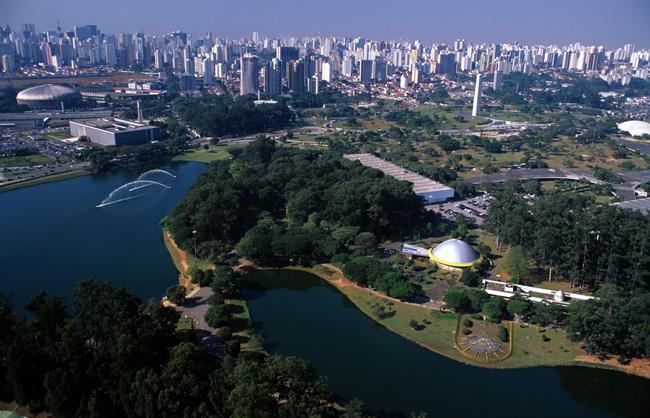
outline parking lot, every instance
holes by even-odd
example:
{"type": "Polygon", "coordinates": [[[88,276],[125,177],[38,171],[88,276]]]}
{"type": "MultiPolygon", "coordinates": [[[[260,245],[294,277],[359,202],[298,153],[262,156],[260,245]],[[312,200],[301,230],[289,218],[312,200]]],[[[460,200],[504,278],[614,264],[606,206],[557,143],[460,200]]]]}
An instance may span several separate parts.
{"type": "Polygon", "coordinates": [[[481,225],[487,216],[488,209],[491,201],[493,200],[493,196],[487,193],[485,193],[480,195],[465,199],[427,206],[427,209],[441,214],[445,219],[453,221],[459,213],[473,220],[477,225],[481,225]]]}

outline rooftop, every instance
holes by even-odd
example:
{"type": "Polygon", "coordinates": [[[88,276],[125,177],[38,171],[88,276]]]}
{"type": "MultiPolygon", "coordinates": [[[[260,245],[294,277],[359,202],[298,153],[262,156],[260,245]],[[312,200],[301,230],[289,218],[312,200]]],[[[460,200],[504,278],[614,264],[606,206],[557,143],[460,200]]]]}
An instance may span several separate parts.
{"type": "Polygon", "coordinates": [[[153,128],[154,126],[144,123],[114,118],[101,118],[97,119],[80,121],[70,121],[73,123],[114,133],[126,131],[133,131],[153,128]]]}
{"type": "Polygon", "coordinates": [[[362,165],[376,169],[382,172],[386,175],[393,177],[401,181],[406,181],[412,183],[414,193],[418,194],[442,190],[450,190],[450,188],[442,184],[418,174],[408,170],[368,153],[363,153],[359,154],[348,154],[343,157],[351,161],[359,161],[362,165]]]}

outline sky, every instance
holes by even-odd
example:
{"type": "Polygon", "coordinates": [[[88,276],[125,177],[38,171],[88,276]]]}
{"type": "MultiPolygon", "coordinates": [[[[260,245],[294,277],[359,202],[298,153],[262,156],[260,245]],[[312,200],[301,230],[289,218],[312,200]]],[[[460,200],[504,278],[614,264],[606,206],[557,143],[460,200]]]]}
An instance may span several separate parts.
{"type": "Polygon", "coordinates": [[[177,29],[198,35],[211,31],[216,35],[229,38],[250,37],[255,30],[263,37],[327,35],[389,39],[420,40],[424,42],[452,42],[459,37],[474,42],[519,42],[531,44],[564,44],[578,42],[588,45],[621,46],[626,43],[634,43],[637,47],[650,48],[650,0],[366,0],[156,0],[0,0],[0,24],[10,24],[14,30],[26,22],[35,24],[38,31],[55,30],[58,18],[64,31],[75,25],[96,24],[105,33],[144,31],[151,34],[163,34],[177,29]]]}

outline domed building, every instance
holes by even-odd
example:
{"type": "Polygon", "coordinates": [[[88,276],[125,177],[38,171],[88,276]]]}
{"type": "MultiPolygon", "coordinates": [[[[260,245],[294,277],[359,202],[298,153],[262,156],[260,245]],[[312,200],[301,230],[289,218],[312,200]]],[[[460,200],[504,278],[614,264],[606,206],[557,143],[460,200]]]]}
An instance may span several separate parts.
{"type": "Polygon", "coordinates": [[[650,135],[650,123],[644,121],[632,120],[621,123],[617,125],[619,130],[623,132],[627,132],[629,134],[633,136],[640,137],[644,135],[650,135]]]}
{"type": "Polygon", "coordinates": [[[29,106],[32,109],[60,109],[62,105],[67,106],[73,105],[79,101],[81,97],[80,93],[73,88],[61,85],[45,84],[28,88],[19,92],[16,97],[18,104],[29,106]]]}
{"type": "Polygon", "coordinates": [[[456,239],[449,239],[429,250],[429,257],[431,261],[436,263],[443,268],[450,269],[460,269],[470,267],[477,261],[479,260],[480,256],[477,251],[464,241],[456,239]]]}

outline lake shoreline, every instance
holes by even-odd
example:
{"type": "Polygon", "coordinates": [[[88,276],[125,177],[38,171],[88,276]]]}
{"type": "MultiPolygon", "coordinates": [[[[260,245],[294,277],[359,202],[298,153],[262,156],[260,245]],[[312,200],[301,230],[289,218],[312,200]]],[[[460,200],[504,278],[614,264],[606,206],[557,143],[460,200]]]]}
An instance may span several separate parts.
{"type": "Polygon", "coordinates": [[[43,176],[31,179],[26,179],[22,181],[6,184],[0,186],[0,193],[44,184],[48,183],[61,181],[91,174],[91,171],[79,169],[80,170],[75,170],[43,176]]]}
{"type": "MultiPolygon", "coordinates": [[[[430,351],[469,366],[494,369],[513,369],[535,367],[569,367],[574,366],[605,369],[624,373],[650,379],[650,364],[641,359],[635,359],[627,366],[620,366],[614,358],[602,362],[595,356],[590,356],[585,353],[578,356],[572,361],[555,363],[541,362],[533,364],[518,364],[504,365],[499,362],[488,363],[467,361],[467,357],[463,356],[455,347],[451,347],[451,353],[437,350],[432,347],[422,343],[408,335],[398,331],[376,318],[360,306],[359,300],[354,298],[345,288],[351,288],[396,303],[412,305],[418,305],[391,298],[370,289],[358,286],[343,275],[339,268],[328,263],[320,264],[313,267],[308,267],[291,265],[278,268],[274,267],[257,266],[253,263],[247,262],[237,266],[238,269],[243,267],[251,272],[277,269],[296,270],[312,274],[320,278],[340,292],[361,311],[376,322],[402,337],[430,351]],[[334,280],[321,270],[323,268],[335,269],[340,275],[339,279],[334,280]]],[[[420,309],[432,310],[420,305],[420,309]]]]}
{"type": "MultiPolygon", "coordinates": [[[[617,371],[647,379],[650,379],[650,363],[643,359],[635,359],[628,365],[622,366],[613,358],[602,362],[595,356],[591,356],[580,349],[570,360],[554,362],[544,361],[535,361],[524,363],[516,357],[490,363],[470,361],[455,347],[455,336],[450,340],[454,342],[450,344],[446,341],[438,341],[438,348],[418,340],[418,331],[411,330],[413,336],[403,332],[397,327],[375,317],[363,303],[363,298],[358,295],[363,294],[370,298],[379,299],[403,307],[425,311],[431,316],[431,312],[439,313],[432,309],[414,303],[404,302],[368,288],[362,287],[347,279],[340,268],[328,263],[319,264],[311,267],[292,265],[278,267],[262,266],[243,258],[233,269],[246,275],[257,271],[274,270],[289,270],[302,271],[318,277],[341,293],[362,312],[373,320],[394,333],[430,351],[466,365],[477,367],[495,369],[512,369],[534,367],[566,367],[575,366],[595,368],[617,371]]],[[[165,243],[176,266],[184,268],[184,272],[179,271],[179,283],[184,285],[188,283],[186,276],[189,267],[188,263],[177,263],[176,259],[183,253],[187,257],[191,257],[176,245],[168,231],[163,229],[165,243]]],[[[457,313],[441,313],[451,317],[454,327],[445,330],[455,332],[457,313]]],[[[517,330],[514,335],[521,334],[524,330],[517,330]]],[[[567,334],[562,331],[553,331],[557,333],[567,334]]],[[[517,348],[517,338],[513,343],[517,348]]]]}

